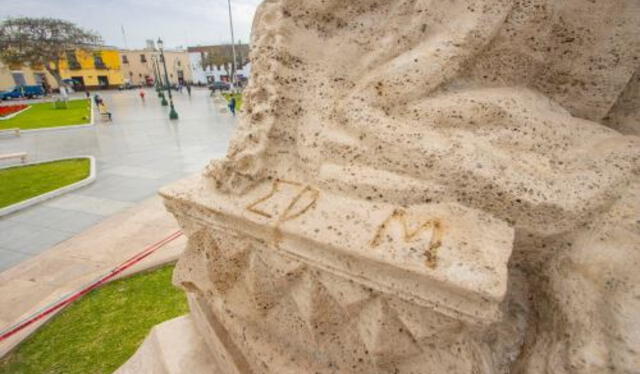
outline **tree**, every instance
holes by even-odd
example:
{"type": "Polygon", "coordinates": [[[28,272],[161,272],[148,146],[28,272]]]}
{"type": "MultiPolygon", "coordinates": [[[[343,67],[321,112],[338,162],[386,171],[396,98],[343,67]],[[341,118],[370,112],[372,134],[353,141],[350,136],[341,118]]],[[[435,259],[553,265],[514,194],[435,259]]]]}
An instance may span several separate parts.
{"type": "Polygon", "coordinates": [[[202,63],[207,67],[214,67],[218,69],[218,70],[222,67],[226,70],[228,75],[229,73],[228,65],[232,61],[218,50],[214,51],[210,52],[206,55],[206,60],[202,63]]]}
{"type": "MultiPolygon", "coordinates": [[[[206,70],[209,67],[214,67],[218,69],[222,68],[226,71],[227,75],[231,76],[233,67],[233,57],[232,50],[230,45],[226,45],[222,46],[217,46],[210,49],[208,53],[204,54],[200,65],[206,70]]],[[[236,69],[241,69],[245,65],[241,55],[237,53],[236,60],[236,69]]]]}
{"type": "Polygon", "coordinates": [[[62,83],[59,62],[66,52],[77,50],[88,50],[102,43],[101,37],[94,32],[85,30],[70,22],[51,18],[37,18],[21,17],[8,19],[0,23],[0,60],[7,65],[25,65],[35,68],[44,67],[55,79],[60,87],[62,83]]]}

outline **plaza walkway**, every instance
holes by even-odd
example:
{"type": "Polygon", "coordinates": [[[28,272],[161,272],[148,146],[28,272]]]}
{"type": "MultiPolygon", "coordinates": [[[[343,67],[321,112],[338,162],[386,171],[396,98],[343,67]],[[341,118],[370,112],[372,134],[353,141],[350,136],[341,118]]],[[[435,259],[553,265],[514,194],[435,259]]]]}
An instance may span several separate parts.
{"type": "Polygon", "coordinates": [[[83,231],[110,216],[154,195],[158,188],[183,177],[200,171],[210,159],[223,156],[226,152],[229,138],[235,122],[229,114],[220,113],[205,89],[194,89],[190,98],[186,92],[174,95],[176,108],[180,116],[178,121],[169,121],[167,107],[161,107],[155,91],[147,90],[146,103],[141,101],[137,90],[100,92],[113,114],[113,122],[104,122],[97,116],[93,127],[22,133],[20,137],[0,137],[0,154],[27,151],[31,161],[80,155],[91,155],[96,158],[97,179],[93,184],[60,197],[0,219],[0,271],[7,269],[83,231]]]}
{"type": "MultiPolygon", "coordinates": [[[[73,294],[110,272],[117,266],[164,239],[170,238],[180,229],[171,215],[165,210],[160,197],[155,196],[110,217],[65,241],[0,273],[0,329],[3,334],[39,315],[68,296],[73,294]]],[[[185,247],[186,239],[183,235],[165,243],[149,256],[118,275],[125,276],[168,263],[177,259],[185,247]]],[[[0,341],[0,357],[2,357],[62,309],[58,309],[50,314],[44,315],[6,339],[0,341]]]]}

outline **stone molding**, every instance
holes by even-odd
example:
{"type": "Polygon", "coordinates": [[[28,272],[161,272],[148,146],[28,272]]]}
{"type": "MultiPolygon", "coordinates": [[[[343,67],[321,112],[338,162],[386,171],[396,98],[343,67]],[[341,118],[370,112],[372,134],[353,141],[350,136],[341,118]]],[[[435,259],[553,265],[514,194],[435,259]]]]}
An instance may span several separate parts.
{"type": "MultiPolygon", "coordinates": [[[[203,335],[218,365],[236,373],[259,372],[259,363],[309,372],[322,369],[322,365],[354,365],[364,370],[385,370],[420,359],[431,339],[452,334],[461,340],[471,331],[480,332],[501,319],[500,305],[506,293],[507,271],[514,231],[504,223],[485,214],[454,204],[432,204],[400,208],[387,204],[359,201],[328,193],[291,181],[265,182],[241,197],[212,194],[206,180],[188,180],[161,191],[168,209],[175,215],[189,238],[187,249],[177,266],[174,282],[188,290],[194,322],[203,335]],[[336,351],[328,345],[328,337],[359,352],[336,351]],[[292,348],[309,341],[313,349],[292,348]],[[324,355],[326,359],[314,360],[312,351],[324,355]],[[436,245],[438,254],[427,251],[436,245]],[[300,364],[292,366],[291,358],[300,364]]],[[[468,355],[475,349],[469,345],[464,348],[468,355]]]]}

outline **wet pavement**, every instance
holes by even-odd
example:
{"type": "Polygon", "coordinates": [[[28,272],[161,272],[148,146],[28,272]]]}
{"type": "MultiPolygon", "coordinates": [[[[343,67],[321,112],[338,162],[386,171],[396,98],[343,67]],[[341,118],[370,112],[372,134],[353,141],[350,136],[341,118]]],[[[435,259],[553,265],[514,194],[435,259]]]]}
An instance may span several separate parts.
{"type": "Polygon", "coordinates": [[[0,272],[69,238],[106,218],[155,194],[159,187],[202,170],[210,159],[225,155],[235,121],[229,114],[220,112],[206,89],[194,89],[190,98],[186,92],[174,94],[175,107],[181,119],[174,121],[168,120],[168,107],[162,107],[154,90],[146,90],[146,101],[142,102],[138,94],[140,90],[100,92],[113,116],[113,122],[104,121],[95,113],[95,126],[23,133],[20,137],[0,135],[0,153],[27,152],[29,162],[74,156],[91,155],[96,158],[97,178],[91,185],[0,219],[0,272]]]}

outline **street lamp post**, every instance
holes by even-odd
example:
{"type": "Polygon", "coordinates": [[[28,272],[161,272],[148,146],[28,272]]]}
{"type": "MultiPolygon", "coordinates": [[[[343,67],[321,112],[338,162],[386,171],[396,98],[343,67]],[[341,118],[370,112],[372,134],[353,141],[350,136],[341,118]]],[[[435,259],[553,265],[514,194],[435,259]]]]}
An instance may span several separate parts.
{"type": "Polygon", "coordinates": [[[229,17],[230,21],[231,40],[232,48],[232,59],[233,57],[232,67],[231,82],[235,90],[235,86],[236,64],[236,54],[235,45],[234,34],[233,23],[231,5],[231,0],[228,0],[229,17]]]}
{"type": "Polygon", "coordinates": [[[170,108],[169,119],[178,119],[178,114],[175,110],[172,98],[171,90],[171,86],[168,75],[166,63],[163,50],[163,41],[159,38],[157,42],[160,52],[160,54],[164,69],[165,81],[169,98],[170,108]]]}
{"type": "Polygon", "coordinates": [[[158,97],[161,99],[161,105],[167,107],[168,103],[165,96],[163,91],[163,87],[164,85],[160,68],[159,64],[160,56],[158,55],[154,55],[153,57],[156,71],[159,78],[157,84],[158,97]]]}
{"type": "MultiPolygon", "coordinates": [[[[158,95],[158,98],[162,99],[164,96],[162,92],[162,79],[158,65],[158,56],[154,54],[155,55],[151,55],[153,72],[155,77],[155,88],[158,95]]],[[[165,103],[162,105],[168,105],[165,99],[165,103]]]]}
{"type": "MultiPolygon", "coordinates": [[[[150,64],[154,78],[154,85],[155,87],[158,79],[157,71],[156,73],[155,66],[155,61],[153,56],[152,54],[150,64]]],[[[149,65],[149,63],[146,64],[149,65]]]]}

